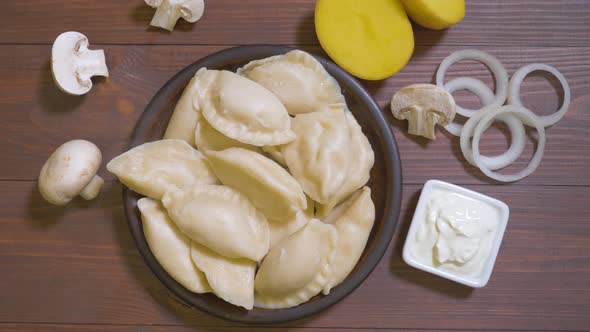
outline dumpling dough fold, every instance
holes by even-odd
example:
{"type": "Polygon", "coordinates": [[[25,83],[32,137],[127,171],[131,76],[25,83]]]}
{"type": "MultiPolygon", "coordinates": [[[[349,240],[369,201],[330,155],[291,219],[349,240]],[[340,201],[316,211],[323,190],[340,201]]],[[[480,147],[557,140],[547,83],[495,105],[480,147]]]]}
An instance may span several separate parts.
{"type": "Polygon", "coordinates": [[[295,136],[290,127],[291,120],[284,106],[274,94],[257,83],[239,75],[228,71],[208,70],[201,70],[197,73],[200,88],[193,100],[195,108],[201,110],[201,114],[213,128],[228,137],[241,142],[257,146],[284,144],[293,140],[295,136]]]}
{"type": "Polygon", "coordinates": [[[314,216],[314,202],[306,195],[307,203],[307,209],[297,211],[295,215],[291,216],[287,216],[277,219],[268,219],[270,234],[270,247],[271,249],[279,243],[285,238],[296,232],[307,224],[314,216]]]}
{"type": "Polygon", "coordinates": [[[276,95],[284,105],[289,113],[293,115],[314,112],[326,107],[346,104],[338,83],[312,55],[300,50],[293,50],[283,55],[279,55],[251,62],[238,70],[238,74],[243,75],[268,89],[276,95]]]}
{"type": "Polygon", "coordinates": [[[232,188],[220,185],[199,185],[190,189],[184,190],[171,190],[167,192],[162,200],[170,216],[179,228],[192,240],[211,249],[224,256],[231,258],[247,258],[254,261],[260,261],[269,250],[269,229],[266,217],[256,209],[244,195],[232,188]]]}
{"type": "Polygon", "coordinates": [[[197,113],[193,106],[193,98],[198,91],[199,87],[196,75],[190,81],[185,89],[176,105],[168,124],[163,139],[180,139],[185,141],[195,147],[194,136],[195,128],[197,121],[197,113]]]}
{"type": "Polygon", "coordinates": [[[260,148],[255,146],[243,143],[228,137],[224,135],[211,126],[201,114],[200,110],[196,110],[196,126],[194,130],[194,142],[199,151],[205,152],[210,150],[219,151],[234,147],[238,147],[261,153],[260,148]]]}
{"type": "Polygon", "coordinates": [[[370,176],[370,172],[374,164],[374,152],[368,139],[364,134],[360,126],[351,112],[345,112],[350,132],[350,152],[352,156],[347,175],[342,185],[331,199],[325,204],[318,204],[316,214],[318,218],[322,219],[338,204],[344,200],[368,182],[370,176]]]}
{"type": "Polygon", "coordinates": [[[241,148],[231,148],[221,151],[208,151],[206,155],[214,172],[223,184],[238,190],[242,193],[269,219],[277,219],[293,215],[299,210],[306,209],[307,205],[306,198],[298,182],[283,168],[272,160],[260,154],[241,148]]]}
{"type": "Polygon", "coordinates": [[[254,278],[256,267],[256,262],[243,258],[228,258],[218,254],[208,248],[193,242],[191,249],[191,256],[194,263],[206,276],[208,282],[214,294],[226,301],[232,304],[243,307],[249,310],[253,309],[254,293],[254,278]]]}
{"type": "Polygon", "coordinates": [[[299,114],[292,121],[292,128],[297,137],[294,141],[282,146],[281,150],[287,165],[293,176],[301,185],[304,191],[315,201],[325,205],[338,191],[345,181],[352,156],[350,146],[350,135],[344,108],[332,109],[311,113],[299,114]]]}
{"type": "Polygon", "coordinates": [[[369,187],[363,187],[347,200],[336,207],[328,216],[324,221],[336,227],[338,234],[338,243],[334,260],[331,266],[332,272],[329,282],[325,286],[323,290],[323,294],[328,294],[333,287],[339,284],[349,275],[361,256],[364,250],[375,220],[375,207],[371,197],[371,191],[369,187]]]}
{"type": "Polygon", "coordinates": [[[210,292],[211,290],[205,276],[192,262],[190,249],[191,243],[190,239],[180,231],[167,214],[166,211],[160,202],[147,198],[143,198],[137,201],[137,205],[141,213],[144,235],[152,253],[163,269],[182,285],[189,290],[196,293],[201,293],[210,292]]]}
{"type": "Polygon", "coordinates": [[[270,251],[263,261],[255,278],[255,306],[262,308],[276,309],[293,307],[305,302],[320,292],[328,282],[331,274],[331,266],[338,240],[338,236],[334,226],[323,223],[316,219],[312,219],[306,226],[282,241],[270,251]]]}
{"type": "Polygon", "coordinates": [[[286,162],[282,153],[280,144],[276,146],[266,146],[262,147],[262,151],[266,153],[268,155],[276,162],[281,165],[281,166],[286,167],[286,162]]]}
{"type": "Polygon", "coordinates": [[[168,139],[147,143],[133,148],[110,161],[107,165],[107,170],[116,175],[121,182],[135,192],[158,200],[162,198],[166,190],[173,188],[181,189],[185,187],[189,188],[199,184],[215,184],[219,182],[207,163],[204,156],[198,151],[193,148],[185,141],[177,139],[168,139]]]}

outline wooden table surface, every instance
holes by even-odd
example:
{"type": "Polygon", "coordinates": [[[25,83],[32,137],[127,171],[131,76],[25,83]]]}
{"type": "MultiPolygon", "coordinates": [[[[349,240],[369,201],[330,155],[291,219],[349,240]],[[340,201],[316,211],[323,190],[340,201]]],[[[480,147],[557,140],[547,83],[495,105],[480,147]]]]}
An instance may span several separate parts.
{"type": "MultiPolygon", "coordinates": [[[[460,24],[442,33],[415,27],[416,51],[408,66],[394,76],[382,82],[364,82],[388,116],[403,160],[403,207],[398,226],[388,251],[370,277],[351,295],[319,315],[283,326],[297,331],[410,330],[582,330],[590,328],[590,28],[590,0],[467,0],[467,16],[460,24]],[[527,63],[540,62],[553,65],[567,77],[573,93],[570,110],[562,121],[547,131],[547,146],[543,162],[534,174],[518,183],[503,185],[485,179],[462,159],[457,139],[441,131],[432,143],[407,136],[405,123],[391,119],[387,105],[394,91],[408,84],[431,82],[438,63],[452,51],[473,47],[494,53],[511,73],[527,63]],[[426,180],[434,178],[449,181],[503,200],[511,207],[511,217],[491,280],[486,288],[473,290],[414,269],[403,263],[400,253],[420,189],[426,180]]],[[[45,204],[36,188],[38,172],[48,155],[64,141],[79,138],[91,140],[101,148],[105,162],[125,150],[134,125],[144,108],[159,88],[180,69],[212,52],[241,44],[286,44],[322,54],[313,27],[314,0],[206,0],[205,17],[193,26],[181,21],[172,34],[147,26],[154,11],[139,0],[4,0],[0,2],[0,201],[0,331],[254,331],[259,329],[223,321],[186,306],[168,292],[145,265],[129,235],[121,203],[121,185],[102,167],[99,174],[107,180],[101,196],[90,202],[77,199],[65,208],[45,204]],[[94,46],[105,50],[111,77],[96,80],[94,89],[83,98],[61,94],[52,81],[49,62],[52,42],[59,33],[73,29],[87,35],[94,46]]],[[[522,93],[525,104],[540,114],[548,114],[560,105],[562,92],[555,80],[545,75],[534,75],[525,81],[522,93]]],[[[466,61],[451,68],[450,76],[475,76],[493,82],[484,66],[466,61]]],[[[492,129],[484,140],[484,153],[500,152],[508,146],[504,129],[492,129]]],[[[461,104],[474,106],[478,102],[466,92],[455,96],[461,104]]],[[[525,156],[532,155],[535,134],[531,133],[525,156]]],[[[513,169],[526,164],[524,155],[513,169]]]]}

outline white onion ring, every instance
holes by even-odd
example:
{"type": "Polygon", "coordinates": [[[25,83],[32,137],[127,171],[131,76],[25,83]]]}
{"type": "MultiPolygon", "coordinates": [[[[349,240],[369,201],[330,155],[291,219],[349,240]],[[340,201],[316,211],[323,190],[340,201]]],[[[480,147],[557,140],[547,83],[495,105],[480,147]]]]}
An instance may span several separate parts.
{"type": "MultiPolygon", "coordinates": [[[[494,156],[480,156],[481,163],[487,168],[491,170],[497,170],[508,166],[518,159],[524,150],[526,141],[526,137],[524,127],[520,119],[510,114],[501,114],[494,118],[507,124],[511,134],[511,140],[509,148],[502,154],[494,156]]],[[[474,133],[475,128],[484,116],[493,111],[491,108],[485,108],[476,115],[468,120],[463,127],[460,138],[460,146],[464,157],[470,164],[477,167],[477,165],[473,157],[473,153],[470,140],[474,133]]],[[[491,121],[485,125],[484,131],[488,129],[492,122],[491,121]]]]}
{"type": "Polygon", "coordinates": [[[536,170],[540,163],[544,153],[546,141],[545,130],[539,118],[531,111],[523,107],[512,105],[507,105],[489,112],[484,115],[476,126],[473,137],[472,146],[473,158],[476,164],[485,175],[495,180],[502,182],[512,182],[517,181],[526,177],[536,170]],[[482,134],[493,120],[500,115],[510,115],[516,116],[523,121],[525,120],[533,124],[539,135],[537,148],[532,158],[526,168],[517,173],[508,175],[501,174],[493,171],[483,165],[479,149],[479,143],[482,134]]]}
{"type": "MultiPolygon", "coordinates": [[[[505,68],[499,60],[493,56],[480,50],[473,50],[469,49],[454,52],[442,61],[437,71],[436,78],[436,85],[444,89],[444,77],[446,72],[451,65],[461,60],[476,60],[487,66],[494,76],[496,87],[496,92],[494,101],[488,106],[500,107],[505,103],[508,93],[508,74],[505,68]]],[[[478,110],[471,110],[463,108],[457,105],[457,113],[467,117],[473,116],[478,110]]]]}
{"type": "MultiPolygon", "coordinates": [[[[459,77],[451,80],[444,85],[444,89],[451,94],[456,91],[461,90],[467,90],[475,94],[479,99],[483,107],[491,104],[494,99],[494,95],[490,88],[478,79],[467,77],[459,77]]],[[[448,132],[456,136],[460,136],[463,125],[453,122],[452,122],[444,127],[448,132]]]]}
{"type": "MultiPolygon", "coordinates": [[[[558,70],[551,66],[546,64],[534,63],[525,66],[516,71],[513,75],[509,83],[508,104],[524,107],[520,97],[520,91],[522,83],[525,77],[532,72],[537,71],[545,71],[550,73],[556,77],[562,86],[564,94],[563,103],[560,109],[553,114],[542,116],[538,116],[539,120],[544,127],[548,127],[557,123],[565,115],[568,110],[571,99],[571,93],[569,85],[566,79],[558,70]]],[[[534,124],[527,119],[523,119],[523,123],[529,126],[534,126],[534,124]]]]}

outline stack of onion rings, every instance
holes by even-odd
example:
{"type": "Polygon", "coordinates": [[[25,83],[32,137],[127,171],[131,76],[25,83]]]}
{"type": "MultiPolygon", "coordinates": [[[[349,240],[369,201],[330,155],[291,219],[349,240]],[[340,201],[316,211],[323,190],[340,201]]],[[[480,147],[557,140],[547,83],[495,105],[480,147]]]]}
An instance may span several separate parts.
{"type": "Polygon", "coordinates": [[[455,136],[460,136],[460,143],[462,152],[466,160],[471,164],[479,168],[486,176],[501,182],[510,182],[517,181],[531,174],[539,165],[544,152],[546,139],[545,134],[545,128],[558,122],[568,110],[571,99],[571,93],[569,85],[564,76],[554,67],[544,64],[531,64],[520,68],[508,81],[508,74],[501,62],[491,55],[479,50],[461,50],[453,53],[443,60],[437,71],[436,80],[437,86],[442,87],[450,93],[463,89],[468,90],[478,96],[483,106],[480,110],[471,110],[457,106],[457,113],[470,119],[462,126],[453,122],[444,128],[455,136]],[[550,72],[560,81],[564,92],[563,104],[557,112],[546,116],[538,116],[524,107],[520,99],[520,88],[525,77],[532,72],[540,70],[550,72]],[[488,67],[493,74],[496,82],[496,89],[495,94],[480,80],[467,77],[459,77],[444,84],[444,77],[447,70],[451,65],[458,61],[467,59],[479,61],[488,67]],[[479,144],[482,134],[490,127],[495,119],[506,123],[511,134],[511,140],[510,147],[503,154],[495,156],[484,156],[480,154],[479,144]],[[508,166],[518,159],[524,150],[526,138],[524,125],[535,127],[539,135],[537,147],[533,157],[526,168],[516,174],[504,175],[494,171],[508,166]],[[507,101],[508,105],[502,106],[507,101]]]}

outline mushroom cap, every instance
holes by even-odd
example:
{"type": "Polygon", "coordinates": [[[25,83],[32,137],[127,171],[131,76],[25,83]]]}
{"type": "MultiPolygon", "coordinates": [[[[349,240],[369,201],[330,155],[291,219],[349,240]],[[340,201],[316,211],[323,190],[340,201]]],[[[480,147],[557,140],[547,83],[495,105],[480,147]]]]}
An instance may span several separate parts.
{"type": "Polygon", "coordinates": [[[435,85],[429,84],[412,84],[401,89],[392,97],[391,106],[391,110],[393,114],[397,119],[402,120],[406,119],[404,113],[410,108],[415,111],[428,112],[433,112],[439,115],[438,120],[438,124],[445,125],[451,122],[454,118],[456,109],[456,105],[454,99],[450,93],[443,89],[435,85]]]}
{"type": "Polygon", "coordinates": [[[65,92],[78,95],[86,93],[90,90],[92,83],[84,82],[80,81],[76,74],[76,61],[73,59],[77,53],[88,49],[89,42],[86,36],[78,32],[70,31],[60,34],[56,39],[52,48],[52,71],[54,79],[59,87],[65,92]]]}
{"type": "Polygon", "coordinates": [[[191,23],[195,23],[203,16],[204,12],[204,0],[184,0],[180,8],[181,16],[187,21],[191,23]]]}
{"type": "Polygon", "coordinates": [[[145,3],[151,7],[153,8],[157,8],[158,7],[162,4],[163,0],[145,0],[145,3]]]}
{"type": "Polygon", "coordinates": [[[96,174],[100,166],[102,160],[102,156],[100,151],[96,145],[86,140],[73,140],[64,144],[57,148],[45,163],[40,172],[38,184],[39,190],[43,197],[49,202],[56,205],[65,205],[80,193],[88,184],[96,174]]]}

